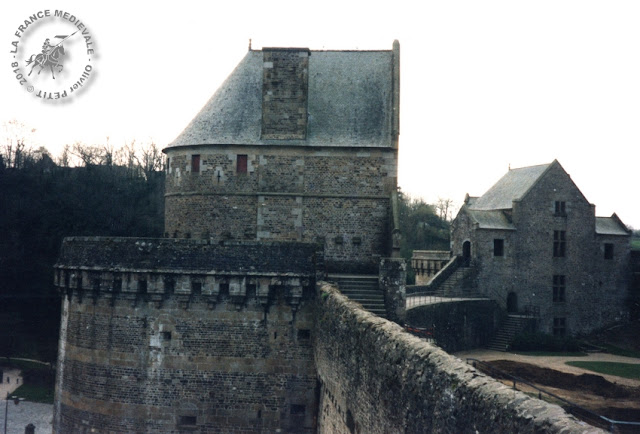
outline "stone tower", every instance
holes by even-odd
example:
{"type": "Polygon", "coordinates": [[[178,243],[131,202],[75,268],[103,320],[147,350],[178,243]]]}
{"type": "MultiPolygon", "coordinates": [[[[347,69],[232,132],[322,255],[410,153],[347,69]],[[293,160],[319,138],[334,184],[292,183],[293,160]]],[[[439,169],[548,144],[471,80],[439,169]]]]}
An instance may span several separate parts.
{"type": "Polygon", "coordinates": [[[390,249],[390,198],[397,186],[399,79],[399,46],[396,41],[393,51],[312,51],[294,48],[272,48],[249,52],[221,87],[177,139],[164,150],[168,158],[165,235],[169,237],[219,240],[298,241],[324,244],[326,264],[330,271],[376,271],[380,257],[387,256],[390,249]]]}

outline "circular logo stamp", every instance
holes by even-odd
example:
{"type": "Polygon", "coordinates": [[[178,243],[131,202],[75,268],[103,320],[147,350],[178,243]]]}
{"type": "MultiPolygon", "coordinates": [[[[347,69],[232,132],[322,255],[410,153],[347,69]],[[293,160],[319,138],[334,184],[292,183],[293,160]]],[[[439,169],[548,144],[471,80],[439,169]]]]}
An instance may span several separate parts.
{"type": "Polygon", "coordinates": [[[16,27],[11,45],[11,70],[18,84],[35,97],[44,101],[68,100],[87,87],[95,73],[95,59],[96,55],[93,37],[88,28],[78,17],[66,11],[45,9],[28,16],[16,27]]]}

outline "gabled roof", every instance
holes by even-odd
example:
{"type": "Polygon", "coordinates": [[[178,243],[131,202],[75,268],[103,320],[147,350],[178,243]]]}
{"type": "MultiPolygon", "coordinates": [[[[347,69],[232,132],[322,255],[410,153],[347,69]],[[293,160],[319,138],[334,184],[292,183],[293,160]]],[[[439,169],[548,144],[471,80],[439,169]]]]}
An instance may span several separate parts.
{"type": "Polygon", "coordinates": [[[473,221],[477,224],[479,229],[513,230],[517,230],[513,224],[501,210],[479,210],[467,208],[467,212],[473,221]]]}
{"type": "Polygon", "coordinates": [[[263,59],[263,53],[279,49],[250,50],[226,80],[184,130],[167,148],[206,144],[285,145],[392,147],[397,130],[397,96],[397,77],[399,45],[394,41],[394,50],[378,51],[310,51],[305,49],[308,54],[308,89],[306,138],[289,140],[265,140],[261,135],[263,115],[263,69],[267,67],[263,59]]]}
{"type": "Polygon", "coordinates": [[[630,232],[615,213],[610,217],[596,217],[596,234],[601,235],[618,235],[629,236],[630,232]]]}
{"type": "Polygon", "coordinates": [[[508,170],[506,174],[483,195],[470,204],[471,209],[480,210],[498,210],[511,209],[513,206],[513,201],[521,199],[551,166],[558,163],[555,159],[553,163],[508,170]]]}

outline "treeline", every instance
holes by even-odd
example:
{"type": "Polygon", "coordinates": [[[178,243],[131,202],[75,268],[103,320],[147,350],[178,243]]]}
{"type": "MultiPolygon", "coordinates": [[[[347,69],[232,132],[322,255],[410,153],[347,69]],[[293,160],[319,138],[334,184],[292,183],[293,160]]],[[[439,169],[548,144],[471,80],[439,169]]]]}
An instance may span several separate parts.
{"type": "MultiPolygon", "coordinates": [[[[440,199],[434,204],[429,204],[420,199],[413,199],[403,194],[399,194],[399,201],[400,226],[401,234],[401,256],[406,259],[409,265],[413,250],[450,250],[450,223],[453,210],[453,202],[448,199],[440,199]]],[[[408,283],[413,284],[415,280],[413,272],[409,266],[408,270],[408,283]]]]}
{"type": "Polygon", "coordinates": [[[8,155],[6,146],[0,154],[0,356],[27,355],[49,361],[55,360],[60,310],[60,303],[53,287],[53,267],[59,254],[62,239],[67,236],[138,236],[161,237],[163,232],[164,180],[161,152],[154,146],[147,146],[142,152],[132,146],[126,153],[118,149],[119,155],[129,156],[124,165],[115,164],[117,159],[109,146],[92,146],[76,144],[66,148],[57,162],[42,148],[34,152],[24,147],[12,148],[13,153],[8,155]],[[77,167],[68,167],[70,158],[76,158],[77,167]]]}

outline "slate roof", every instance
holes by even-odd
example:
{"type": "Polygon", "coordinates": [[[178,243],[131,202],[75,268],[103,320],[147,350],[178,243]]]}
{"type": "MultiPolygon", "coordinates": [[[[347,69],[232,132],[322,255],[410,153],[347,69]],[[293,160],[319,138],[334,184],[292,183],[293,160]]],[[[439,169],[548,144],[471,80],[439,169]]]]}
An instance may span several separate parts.
{"type": "Polygon", "coordinates": [[[506,174],[483,195],[472,203],[471,208],[477,210],[492,210],[511,209],[513,206],[512,202],[522,198],[552,164],[560,164],[555,161],[553,163],[508,170],[506,174]]]}
{"type": "Polygon", "coordinates": [[[308,123],[306,140],[261,140],[263,60],[263,51],[251,49],[231,74],[184,130],[168,147],[208,144],[272,145],[281,142],[287,145],[393,147],[393,83],[394,61],[393,51],[310,51],[308,78],[308,123]]]}
{"type": "Polygon", "coordinates": [[[629,236],[630,234],[626,227],[622,223],[615,213],[612,217],[596,217],[596,234],[603,235],[618,235],[629,236]]]}
{"type": "Polygon", "coordinates": [[[210,243],[206,241],[181,239],[110,238],[96,237],[72,237],[64,239],[60,255],[56,267],[63,267],[111,270],[144,270],[164,272],[177,271],[230,274],[305,275],[311,277],[315,272],[316,250],[317,246],[309,243],[293,242],[242,242],[210,243]]]}
{"type": "Polygon", "coordinates": [[[468,214],[477,225],[478,223],[478,228],[483,229],[513,230],[516,230],[515,226],[510,222],[505,213],[499,210],[483,210],[467,209],[468,214]]]}

